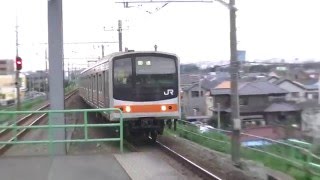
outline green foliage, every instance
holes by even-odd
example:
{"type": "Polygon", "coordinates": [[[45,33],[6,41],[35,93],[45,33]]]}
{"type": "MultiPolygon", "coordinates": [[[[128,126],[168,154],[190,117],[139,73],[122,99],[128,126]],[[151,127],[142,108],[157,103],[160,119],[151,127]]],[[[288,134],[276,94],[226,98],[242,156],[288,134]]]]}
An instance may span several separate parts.
{"type": "Polygon", "coordinates": [[[197,65],[193,64],[182,64],[181,63],[180,68],[181,73],[198,73],[199,71],[199,67],[197,65]]]}
{"type": "MultiPolygon", "coordinates": [[[[320,177],[316,176],[312,176],[302,169],[307,161],[307,156],[297,149],[291,148],[287,146],[280,144],[273,144],[269,145],[266,145],[255,149],[251,148],[241,147],[241,156],[245,158],[263,163],[264,165],[273,169],[281,171],[290,175],[296,179],[320,179],[320,177]],[[296,167],[290,162],[295,162],[296,164],[300,164],[300,168],[296,167]],[[260,150],[263,151],[265,152],[260,152],[260,150]]],[[[206,147],[216,151],[229,154],[231,149],[230,137],[225,134],[215,131],[200,133],[199,128],[193,125],[188,124],[185,122],[178,121],[178,126],[177,131],[166,129],[165,134],[175,134],[179,136],[192,141],[206,147]]]]}
{"type": "Polygon", "coordinates": [[[269,68],[263,65],[252,65],[254,66],[250,66],[249,71],[249,72],[254,73],[266,73],[270,71],[271,70],[267,69],[269,68]]]}
{"type": "MultiPolygon", "coordinates": [[[[21,111],[25,111],[33,109],[35,106],[45,101],[43,100],[45,99],[39,98],[36,99],[27,101],[22,103],[21,106],[21,111]]],[[[0,119],[0,123],[2,123],[12,120],[15,116],[16,115],[10,114],[1,114],[0,119]]],[[[14,107],[6,108],[8,109],[3,109],[3,112],[8,111],[15,111],[16,109],[15,105],[14,107]]]]}

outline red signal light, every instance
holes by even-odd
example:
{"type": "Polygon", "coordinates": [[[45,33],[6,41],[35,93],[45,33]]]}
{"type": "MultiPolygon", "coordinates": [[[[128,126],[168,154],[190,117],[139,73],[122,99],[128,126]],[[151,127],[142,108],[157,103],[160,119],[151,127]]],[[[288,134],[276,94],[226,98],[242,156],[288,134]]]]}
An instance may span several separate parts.
{"type": "Polygon", "coordinates": [[[17,56],[16,59],[16,70],[21,70],[22,68],[22,61],[21,57],[17,56]]]}

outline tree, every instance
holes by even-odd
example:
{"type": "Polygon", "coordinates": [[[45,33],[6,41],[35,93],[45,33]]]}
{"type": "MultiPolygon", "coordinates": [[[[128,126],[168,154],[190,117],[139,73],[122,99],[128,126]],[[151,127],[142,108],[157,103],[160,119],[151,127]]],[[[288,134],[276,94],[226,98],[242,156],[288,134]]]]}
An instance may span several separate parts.
{"type": "Polygon", "coordinates": [[[193,64],[181,64],[180,67],[181,73],[190,73],[199,72],[199,67],[197,65],[193,64]]]}
{"type": "Polygon", "coordinates": [[[262,72],[265,73],[269,71],[268,68],[263,65],[254,65],[250,67],[249,70],[250,73],[258,73],[262,72]]]}

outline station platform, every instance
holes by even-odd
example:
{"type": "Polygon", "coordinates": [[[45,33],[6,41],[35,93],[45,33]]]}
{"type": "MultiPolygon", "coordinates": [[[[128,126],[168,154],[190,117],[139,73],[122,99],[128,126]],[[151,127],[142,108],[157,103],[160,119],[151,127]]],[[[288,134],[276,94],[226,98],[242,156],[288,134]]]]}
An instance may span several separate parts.
{"type": "Polygon", "coordinates": [[[20,157],[0,157],[0,179],[13,180],[55,180],[59,179],[68,180],[122,180],[131,179],[136,180],[151,179],[185,179],[181,174],[164,161],[153,156],[152,153],[126,153],[122,154],[92,155],[59,156],[51,157],[36,156],[20,157]]]}

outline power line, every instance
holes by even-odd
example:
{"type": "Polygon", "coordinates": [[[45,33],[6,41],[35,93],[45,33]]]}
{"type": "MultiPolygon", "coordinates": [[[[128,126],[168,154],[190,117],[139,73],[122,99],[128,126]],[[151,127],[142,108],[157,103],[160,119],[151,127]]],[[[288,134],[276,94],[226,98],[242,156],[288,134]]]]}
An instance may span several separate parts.
{"type": "Polygon", "coordinates": [[[207,3],[211,3],[214,1],[212,0],[189,0],[191,1],[185,0],[177,0],[165,1],[161,0],[157,1],[158,0],[154,1],[150,0],[152,1],[121,1],[123,2],[119,1],[114,3],[120,3],[125,4],[134,3],[138,4],[147,3],[200,3],[198,2],[207,3]]]}
{"type": "Polygon", "coordinates": [[[215,2],[215,1],[220,3],[226,7],[230,9],[230,8],[236,10],[238,9],[233,5],[231,5],[226,2],[222,0],[188,0],[170,0],[166,1],[162,0],[154,1],[156,0],[152,0],[148,1],[119,1],[114,3],[120,3],[124,5],[124,8],[130,8],[129,4],[135,4],[152,3],[211,3],[215,2]]]}
{"type": "MultiPolygon", "coordinates": [[[[115,43],[119,43],[116,41],[105,41],[97,42],[99,41],[95,42],[69,42],[63,43],[64,45],[73,44],[102,44],[115,43]]],[[[47,43],[39,43],[42,44],[49,44],[47,43]]]]}

